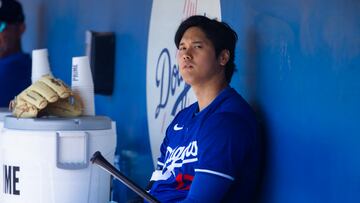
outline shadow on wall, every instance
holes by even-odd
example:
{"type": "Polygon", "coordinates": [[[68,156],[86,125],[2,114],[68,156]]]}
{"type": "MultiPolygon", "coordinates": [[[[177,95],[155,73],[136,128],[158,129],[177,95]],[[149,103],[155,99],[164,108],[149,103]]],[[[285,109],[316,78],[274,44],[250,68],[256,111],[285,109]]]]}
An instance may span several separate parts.
{"type": "Polygon", "coordinates": [[[258,45],[259,38],[255,28],[250,27],[247,31],[246,36],[246,47],[245,68],[246,82],[245,80],[246,89],[248,90],[249,102],[256,114],[258,120],[259,126],[260,141],[261,151],[260,153],[261,157],[260,173],[260,177],[259,181],[257,185],[256,197],[255,202],[263,202],[262,199],[263,189],[265,185],[266,174],[268,167],[269,151],[269,143],[267,125],[267,121],[265,113],[262,106],[259,101],[257,97],[259,78],[260,67],[259,62],[261,58],[258,45]]]}

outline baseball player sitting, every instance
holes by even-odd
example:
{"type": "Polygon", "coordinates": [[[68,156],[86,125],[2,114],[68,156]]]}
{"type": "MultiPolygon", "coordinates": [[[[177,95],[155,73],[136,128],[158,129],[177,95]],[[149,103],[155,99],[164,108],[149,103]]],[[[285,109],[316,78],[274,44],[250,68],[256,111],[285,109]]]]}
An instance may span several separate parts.
{"type": "Polygon", "coordinates": [[[22,51],[21,38],[26,29],[25,22],[25,18],[21,4],[15,0],[0,0],[0,95],[0,107],[6,107],[11,99],[26,87],[31,84],[31,60],[30,56],[22,51]]]}
{"type": "Polygon", "coordinates": [[[237,35],[226,23],[216,21],[203,16],[192,16],[180,24],[175,36],[175,43],[178,49],[178,54],[177,58],[181,75],[185,82],[191,86],[197,98],[197,102],[179,112],[166,130],[166,135],[160,148],[161,154],[158,159],[157,168],[153,173],[149,186],[150,193],[162,202],[250,202],[254,200],[256,184],[258,179],[259,163],[259,140],[255,115],[248,103],[229,85],[235,68],[234,59],[234,54],[237,35]]]}

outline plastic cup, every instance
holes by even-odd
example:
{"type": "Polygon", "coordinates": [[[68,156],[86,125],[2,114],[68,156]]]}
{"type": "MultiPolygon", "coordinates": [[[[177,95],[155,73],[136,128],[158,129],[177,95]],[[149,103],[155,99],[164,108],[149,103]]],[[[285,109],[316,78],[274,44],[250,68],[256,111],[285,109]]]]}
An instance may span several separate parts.
{"type": "Polygon", "coordinates": [[[72,60],[72,86],[93,86],[93,82],[91,70],[88,56],[82,56],[78,57],[73,57],[72,60]]]}
{"type": "Polygon", "coordinates": [[[34,83],[35,82],[43,76],[48,74],[51,75],[52,75],[50,68],[48,56],[48,50],[46,49],[38,49],[32,51],[32,77],[31,75],[32,83],[34,83]]]}
{"type": "Polygon", "coordinates": [[[73,57],[72,60],[72,81],[71,86],[74,93],[79,95],[81,98],[83,102],[84,106],[84,110],[83,115],[93,116],[95,115],[94,92],[94,86],[90,67],[89,58],[86,56],[81,56],[79,57],[73,57]]]}

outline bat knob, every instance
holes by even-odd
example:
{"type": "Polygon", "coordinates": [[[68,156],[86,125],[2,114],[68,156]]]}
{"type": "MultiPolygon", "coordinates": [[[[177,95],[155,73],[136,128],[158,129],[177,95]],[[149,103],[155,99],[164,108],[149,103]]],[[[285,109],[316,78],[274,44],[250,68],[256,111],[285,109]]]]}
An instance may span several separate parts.
{"type": "Polygon", "coordinates": [[[90,160],[92,164],[93,163],[94,164],[95,163],[97,159],[101,159],[102,157],[101,152],[97,151],[93,154],[93,155],[90,160]]]}

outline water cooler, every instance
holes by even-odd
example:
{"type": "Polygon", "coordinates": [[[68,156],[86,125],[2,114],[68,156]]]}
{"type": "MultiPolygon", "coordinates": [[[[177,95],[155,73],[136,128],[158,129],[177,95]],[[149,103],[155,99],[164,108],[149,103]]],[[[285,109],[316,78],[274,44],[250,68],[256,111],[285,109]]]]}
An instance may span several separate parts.
{"type": "Polygon", "coordinates": [[[113,162],[116,143],[116,131],[115,123],[106,117],[98,116],[94,116],[70,118],[15,118],[11,116],[6,116],[4,120],[4,125],[2,130],[0,122],[0,164],[1,168],[0,181],[0,203],[105,203],[109,202],[110,189],[110,175],[100,168],[89,163],[89,160],[95,151],[100,151],[109,162],[113,162]]]}

